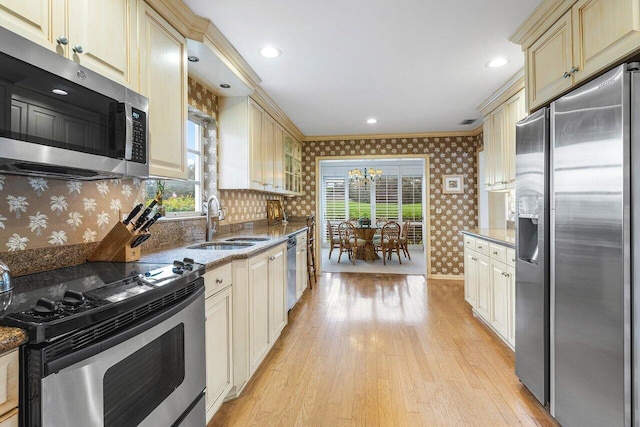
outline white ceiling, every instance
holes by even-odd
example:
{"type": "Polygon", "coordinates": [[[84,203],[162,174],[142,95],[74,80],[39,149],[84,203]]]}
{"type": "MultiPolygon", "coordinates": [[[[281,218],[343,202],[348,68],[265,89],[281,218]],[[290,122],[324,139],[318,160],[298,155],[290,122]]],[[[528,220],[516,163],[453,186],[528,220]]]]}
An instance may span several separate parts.
{"type": "Polygon", "coordinates": [[[464,119],[482,118],[476,108],[523,67],[524,57],[520,47],[509,42],[508,38],[537,6],[541,0],[321,0],[184,0],[196,14],[211,19],[262,80],[261,86],[306,136],[465,131],[476,129],[482,120],[466,126],[457,124],[464,119]],[[279,58],[267,59],[260,55],[259,50],[269,43],[284,52],[279,58]],[[510,60],[506,66],[496,69],[487,68],[486,63],[499,55],[510,60]],[[380,121],[373,126],[365,123],[368,117],[375,117],[380,121]]]}

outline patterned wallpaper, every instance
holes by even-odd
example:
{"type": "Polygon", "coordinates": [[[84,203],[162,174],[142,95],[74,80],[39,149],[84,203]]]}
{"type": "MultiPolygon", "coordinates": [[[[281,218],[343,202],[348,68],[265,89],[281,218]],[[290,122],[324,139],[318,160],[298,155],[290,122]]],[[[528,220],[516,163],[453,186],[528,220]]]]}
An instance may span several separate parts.
{"type": "Polygon", "coordinates": [[[134,205],[144,201],[144,187],[140,179],[117,179],[94,181],[60,180],[8,175],[0,175],[0,252],[10,252],[30,249],[100,241],[119,219],[119,213],[128,213],[134,205]]]}
{"type": "Polygon", "coordinates": [[[280,195],[266,193],[250,190],[220,190],[219,194],[221,202],[225,210],[226,218],[221,224],[230,224],[267,219],[267,200],[280,200],[284,207],[284,197],[280,195]]]}
{"type": "Polygon", "coordinates": [[[316,157],[328,156],[337,157],[343,156],[364,158],[368,155],[429,155],[429,206],[430,228],[429,233],[431,256],[431,267],[430,274],[449,275],[462,275],[464,270],[463,242],[459,231],[477,227],[476,174],[476,149],[482,145],[482,134],[470,137],[451,136],[447,137],[412,138],[323,141],[309,141],[303,143],[303,156],[302,165],[303,179],[302,188],[306,195],[286,200],[285,207],[290,215],[305,216],[315,212],[316,188],[315,190],[316,174],[315,167],[316,157]],[[442,194],[442,175],[459,174],[464,177],[464,194],[442,194]],[[441,213],[436,213],[439,208],[441,213]]]}

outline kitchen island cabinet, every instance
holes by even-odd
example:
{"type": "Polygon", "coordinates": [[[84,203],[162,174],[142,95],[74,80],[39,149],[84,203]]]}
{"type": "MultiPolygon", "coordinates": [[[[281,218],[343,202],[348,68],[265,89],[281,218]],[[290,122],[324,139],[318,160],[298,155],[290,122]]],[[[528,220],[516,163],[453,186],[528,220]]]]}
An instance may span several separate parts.
{"type": "Polygon", "coordinates": [[[204,275],[205,285],[205,337],[206,361],[206,419],[208,423],[223,403],[224,399],[233,386],[233,364],[232,341],[233,334],[232,311],[233,304],[232,289],[232,279],[231,262],[208,272],[204,275]]]}

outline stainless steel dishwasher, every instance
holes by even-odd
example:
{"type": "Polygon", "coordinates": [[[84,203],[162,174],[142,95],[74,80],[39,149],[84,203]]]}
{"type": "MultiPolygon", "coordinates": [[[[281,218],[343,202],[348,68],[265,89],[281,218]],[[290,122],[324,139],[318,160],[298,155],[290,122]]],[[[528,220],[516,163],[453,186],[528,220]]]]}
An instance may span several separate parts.
{"type": "Polygon", "coordinates": [[[296,303],[297,282],[296,277],[297,277],[296,266],[296,248],[297,240],[295,236],[289,236],[287,243],[287,310],[290,310],[296,303]]]}

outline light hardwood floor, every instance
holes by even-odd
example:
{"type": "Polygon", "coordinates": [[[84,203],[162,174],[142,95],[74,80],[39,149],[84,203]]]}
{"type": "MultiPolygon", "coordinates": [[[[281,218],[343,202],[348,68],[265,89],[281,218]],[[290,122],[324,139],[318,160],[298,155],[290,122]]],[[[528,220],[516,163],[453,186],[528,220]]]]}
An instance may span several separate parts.
{"type": "Polygon", "coordinates": [[[225,403],[209,424],[209,426],[439,426],[505,426],[524,425],[555,426],[555,422],[520,383],[514,373],[514,354],[478,320],[472,316],[470,308],[463,298],[463,283],[459,281],[427,280],[422,276],[336,273],[323,273],[312,290],[308,290],[290,313],[290,322],[270,353],[238,399],[225,403]]]}

